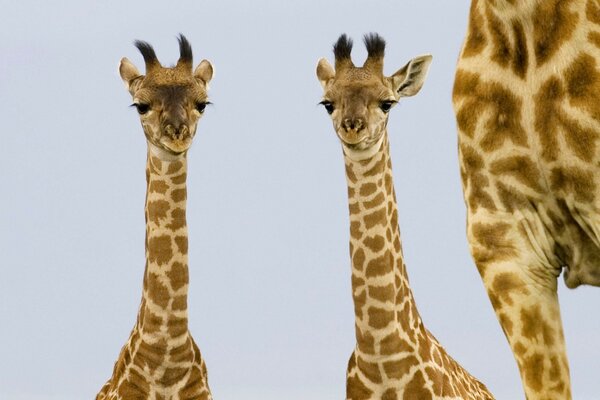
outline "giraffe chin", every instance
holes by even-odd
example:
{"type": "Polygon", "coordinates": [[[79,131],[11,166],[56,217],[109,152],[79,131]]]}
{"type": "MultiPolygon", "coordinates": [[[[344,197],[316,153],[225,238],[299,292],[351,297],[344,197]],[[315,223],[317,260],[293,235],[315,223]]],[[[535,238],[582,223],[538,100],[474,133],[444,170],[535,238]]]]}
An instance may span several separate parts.
{"type": "Polygon", "coordinates": [[[357,143],[348,143],[342,139],[342,144],[343,150],[346,156],[355,161],[359,161],[366,160],[373,157],[380,149],[385,135],[381,135],[376,141],[367,138],[357,143]]]}
{"type": "Polygon", "coordinates": [[[160,141],[161,147],[170,152],[177,155],[185,152],[191,147],[192,139],[191,137],[187,137],[183,139],[171,139],[166,137],[162,137],[160,141]]]}

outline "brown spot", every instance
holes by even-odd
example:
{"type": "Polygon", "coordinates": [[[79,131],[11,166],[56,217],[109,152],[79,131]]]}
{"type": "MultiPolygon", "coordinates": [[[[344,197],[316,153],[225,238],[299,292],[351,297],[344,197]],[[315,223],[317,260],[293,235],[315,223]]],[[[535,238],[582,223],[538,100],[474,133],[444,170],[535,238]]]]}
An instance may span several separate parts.
{"type": "Polygon", "coordinates": [[[177,230],[186,226],[186,214],[185,209],[180,208],[176,208],[171,211],[171,216],[172,220],[170,224],[166,227],[173,230],[177,230]]]}
{"type": "Polygon", "coordinates": [[[361,400],[370,398],[372,396],[373,392],[365,386],[365,385],[355,373],[347,378],[346,389],[346,396],[347,400],[361,400]]]}
{"type": "Polygon", "coordinates": [[[588,35],[588,40],[595,46],[599,48],[600,48],[600,33],[596,32],[589,32],[588,35]]]}
{"type": "Polygon", "coordinates": [[[511,59],[511,51],[509,38],[506,31],[504,23],[498,18],[492,8],[488,7],[486,10],[486,15],[488,26],[489,34],[491,38],[493,50],[492,55],[492,60],[503,67],[507,67],[511,59]]]}
{"type": "Polygon", "coordinates": [[[475,212],[480,207],[486,209],[495,210],[496,208],[493,200],[486,189],[489,185],[489,180],[484,174],[484,165],[483,158],[471,147],[464,144],[460,146],[460,156],[463,173],[461,174],[465,188],[465,192],[467,196],[466,200],[471,212],[475,212]]]}
{"type": "Polygon", "coordinates": [[[395,290],[394,285],[391,283],[385,286],[368,286],[368,296],[381,302],[389,302],[393,303],[395,296],[395,290]]]}
{"type": "Polygon", "coordinates": [[[501,203],[505,210],[509,212],[512,212],[517,209],[522,209],[530,206],[531,202],[527,196],[521,192],[511,185],[506,185],[499,181],[496,181],[496,192],[501,203]]]}
{"type": "Polygon", "coordinates": [[[496,261],[510,259],[516,255],[516,251],[511,240],[507,237],[511,229],[511,225],[507,223],[497,223],[493,224],[479,223],[475,223],[471,225],[471,232],[473,236],[478,242],[479,246],[473,255],[477,264],[481,263],[486,264],[496,261]]]}
{"type": "Polygon", "coordinates": [[[529,57],[527,48],[527,44],[523,27],[520,22],[513,21],[513,32],[515,40],[513,52],[512,63],[512,68],[516,75],[523,79],[526,75],[528,67],[529,57]]]}
{"type": "MultiPolygon", "coordinates": [[[[134,359],[134,363],[138,366],[143,369],[147,365],[153,370],[160,366],[164,361],[165,355],[167,351],[167,346],[165,340],[160,340],[155,343],[151,344],[147,342],[142,340],[138,346],[138,350],[134,359]]],[[[129,372],[133,371],[131,368],[129,372]]]]}
{"type": "Polygon", "coordinates": [[[175,176],[171,178],[172,183],[177,185],[185,183],[187,178],[187,174],[185,172],[183,173],[175,176]]]}
{"type": "Polygon", "coordinates": [[[411,344],[399,337],[399,332],[395,331],[387,336],[381,340],[380,345],[380,353],[383,355],[388,355],[399,354],[405,352],[412,352],[413,348],[411,344]]]}
{"type": "Polygon", "coordinates": [[[184,255],[188,254],[188,238],[185,236],[175,236],[174,240],[180,253],[184,255]]]}
{"type": "Polygon", "coordinates": [[[529,357],[523,359],[521,366],[522,373],[524,380],[525,384],[535,391],[540,392],[543,387],[542,383],[544,374],[544,358],[540,353],[535,353],[529,357]]]}
{"type": "Polygon", "coordinates": [[[186,189],[184,188],[180,188],[182,189],[176,189],[172,190],[171,195],[172,200],[177,203],[185,200],[186,198],[186,189]]]}
{"type": "Polygon", "coordinates": [[[354,268],[359,271],[362,271],[364,267],[365,258],[365,254],[363,250],[360,248],[358,248],[352,257],[352,263],[354,268]]]}
{"type": "Polygon", "coordinates": [[[348,164],[345,164],[346,175],[348,180],[352,183],[356,183],[357,179],[352,169],[352,166],[348,164]]]}
{"type": "Polygon", "coordinates": [[[173,300],[171,307],[173,310],[178,311],[186,310],[187,308],[187,296],[183,295],[179,296],[176,296],[173,300]]]}
{"type": "Polygon", "coordinates": [[[525,308],[521,309],[520,317],[522,326],[521,330],[522,336],[532,341],[537,341],[538,339],[542,339],[545,345],[550,347],[554,344],[555,340],[554,332],[551,326],[544,318],[539,305],[536,305],[529,308],[525,308]]]}
{"type": "Polygon", "coordinates": [[[462,101],[462,106],[457,111],[457,121],[459,130],[469,137],[474,138],[479,119],[484,115],[488,118],[483,127],[483,131],[478,134],[479,144],[484,151],[489,152],[499,149],[505,142],[509,141],[518,146],[528,148],[527,136],[522,124],[522,100],[510,90],[498,82],[483,82],[477,75],[460,70],[456,74],[453,96],[454,103],[462,101]]]}
{"type": "Polygon", "coordinates": [[[432,400],[432,394],[425,386],[426,382],[423,375],[422,371],[417,371],[410,382],[406,385],[403,398],[405,400],[417,400],[415,399],[424,400],[432,400]]]}
{"type": "Polygon", "coordinates": [[[571,3],[567,1],[557,0],[541,2],[536,8],[533,17],[533,22],[531,26],[534,28],[534,46],[538,67],[549,61],[554,54],[561,48],[563,44],[570,40],[577,24],[578,20],[578,15],[574,12],[568,11],[571,3]]]}
{"type": "Polygon", "coordinates": [[[556,168],[552,169],[550,179],[550,185],[552,190],[560,192],[564,195],[574,195],[575,199],[581,202],[592,203],[595,197],[595,191],[596,187],[593,173],[589,171],[585,171],[577,167],[561,168],[556,168]]]}
{"type": "Polygon", "coordinates": [[[386,217],[385,208],[382,208],[369,214],[365,215],[364,220],[365,225],[366,229],[370,229],[377,225],[386,226],[386,221],[387,223],[386,217]]]}
{"type": "Polygon", "coordinates": [[[207,391],[201,392],[201,390],[204,386],[203,382],[205,382],[206,377],[202,373],[199,368],[195,366],[192,371],[185,386],[179,391],[179,399],[209,400],[209,396],[207,391]]]}
{"type": "MultiPolygon", "coordinates": [[[[502,313],[497,313],[497,316],[501,326],[504,332],[507,337],[511,337],[513,334],[513,327],[514,325],[512,320],[506,314],[502,313]]],[[[494,302],[492,298],[491,294],[490,296],[490,301],[491,299],[493,304],[494,302]]]]}
{"type": "Polygon", "coordinates": [[[143,305],[142,308],[144,310],[143,315],[140,315],[141,327],[145,333],[151,333],[159,331],[163,323],[163,318],[155,314],[154,314],[143,305]]]}
{"type": "Polygon", "coordinates": [[[359,356],[357,356],[356,359],[358,369],[372,382],[377,383],[381,383],[382,381],[381,377],[379,373],[379,366],[375,363],[370,363],[365,361],[359,356]]]}
{"type": "Polygon", "coordinates": [[[444,374],[437,370],[431,367],[426,367],[425,370],[428,379],[432,384],[433,394],[436,396],[442,397],[444,394],[443,390],[444,386],[444,374]]]}
{"type": "Polygon", "coordinates": [[[168,387],[173,385],[176,383],[181,382],[187,373],[188,369],[184,368],[166,368],[161,378],[156,381],[161,385],[168,387]]]}
{"type": "Polygon", "coordinates": [[[356,239],[360,239],[362,236],[361,223],[358,221],[352,221],[350,224],[350,234],[352,238],[356,239]]]}
{"type": "Polygon", "coordinates": [[[160,173],[162,170],[162,164],[161,160],[157,157],[151,156],[150,161],[150,165],[153,170],[160,173]]]}
{"type": "Polygon", "coordinates": [[[160,235],[162,236],[153,237],[149,238],[148,243],[148,257],[149,261],[158,264],[159,266],[167,264],[171,259],[173,255],[171,244],[171,237],[167,235],[160,235]]]}
{"type": "Polygon", "coordinates": [[[168,279],[170,280],[170,284],[173,290],[177,291],[178,290],[188,283],[189,279],[188,272],[188,267],[180,262],[173,262],[170,271],[166,274],[168,279]]]}
{"type": "Polygon", "coordinates": [[[158,276],[152,273],[149,273],[147,283],[148,297],[152,302],[161,307],[164,308],[167,306],[170,299],[169,292],[166,286],[162,283],[160,281],[158,276]]]}
{"type": "Polygon", "coordinates": [[[384,400],[398,400],[397,395],[394,389],[387,389],[383,394],[381,399],[384,400]]]}
{"type": "Polygon", "coordinates": [[[363,317],[363,307],[366,302],[366,292],[363,288],[363,290],[359,290],[353,291],[353,300],[355,312],[355,315],[357,319],[362,319],[363,317]]]}
{"type": "Polygon", "coordinates": [[[367,263],[366,272],[366,277],[370,278],[387,274],[392,272],[394,263],[393,257],[392,253],[388,250],[381,256],[371,260],[367,263]]]}
{"type": "Polygon", "coordinates": [[[154,192],[162,194],[165,194],[168,189],[169,186],[162,180],[157,180],[153,179],[150,183],[149,188],[148,187],[149,192],[154,192]]]}
{"type": "Polygon", "coordinates": [[[363,241],[364,245],[368,248],[373,252],[376,253],[380,251],[384,248],[385,242],[385,241],[383,237],[379,235],[374,235],[376,236],[372,236],[366,237],[363,241]]]}
{"type": "Polygon", "coordinates": [[[122,382],[118,389],[118,393],[119,397],[123,399],[140,400],[145,400],[148,398],[149,388],[149,384],[147,381],[134,378],[130,378],[122,382]]]}
{"type": "Polygon", "coordinates": [[[597,0],[590,0],[587,2],[586,11],[586,16],[589,21],[596,24],[600,24],[600,7],[597,0]]]}
{"type": "MultiPolygon", "coordinates": [[[[385,157],[382,156],[372,167],[367,170],[364,174],[365,177],[369,177],[378,175],[382,174],[385,169],[386,164],[387,165],[385,157]]],[[[366,161],[369,162],[371,161],[366,161]]]]}
{"type": "Polygon", "coordinates": [[[355,215],[359,213],[360,213],[360,206],[359,202],[355,202],[353,203],[349,203],[349,209],[350,215],[355,215]]]}
{"type": "Polygon", "coordinates": [[[378,193],[372,200],[363,202],[365,209],[370,209],[374,208],[383,204],[385,200],[385,197],[383,193],[378,193]]]}
{"type": "Polygon", "coordinates": [[[372,306],[368,308],[369,324],[372,328],[377,329],[382,329],[388,326],[391,322],[395,321],[395,314],[393,310],[388,310],[377,307],[372,306]]]}
{"type": "Polygon", "coordinates": [[[535,163],[529,158],[522,156],[510,156],[505,158],[497,160],[491,164],[490,172],[496,175],[500,175],[502,174],[511,176],[521,183],[540,193],[544,191],[541,184],[541,174],[535,163]]]}
{"type": "Polygon", "coordinates": [[[175,162],[170,162],[167,170],[167,174],[173,174],[179,171],[183,167],[183,163],[180,161],[173,161],[175,162]]]}
{"type": "Polygon", "coordinates": [[[361,196],[365,197],[370,195],[376,192],[377,188],[376,184],[374,183],[365,183],[360,187],[360,191],[359,192],[361,196]]]}
{"type": "Polygon", "coordinates": [[[514,303],[512,296],[517,295],[526,296],[530,293],[525,283],[516,274],[508,272],[498,273],[494,278],[490,291],[495,297],[498,300],[499,304],[493,304],[494,308],[497,309],[501,308],[503,303],[507,305],[512,306],[514,303]]]}
{"type": "Polygon", "coordinates": [[[471,4],[469,20],[468,36],[467,37],[462,55],[464,57],[472,57],[482,52],[487,42],[484,30],[484,23],[483,18],[478,9],[479,0],[474,0],[471,4]]]}
{"type": "Polygon", "coordinates": [[[188,333],[188,322],[187,318],[177,318],[172,316],[167,320],[168,333],[172,338],[176,338],[180,336],[188,333]]]}
{"type": "Polygon", "coordinates": [[[400,379],[408,373],[412,367],[419,365],[419,360],[415,356],[411,355],[402,359],[395,361],[384,362],[383,365],[384,370],[389,379],[400,379]]]}
{"type": "Polygon", "coordinates": [[[357,343],[358,347],[360,351],[366,354],[375,354],[375,340],[373,336],[368,332],[363,333],[358,327],[355,327],[357,343]]]}
{"type": "Polygon", "coordinates": [[[166,219],[169,208],[169,203],[164,200],[157,200],[148,202],[147,206],[148,216],[148,220],[152,222],[158,226],[162,220],[166,219]]]}

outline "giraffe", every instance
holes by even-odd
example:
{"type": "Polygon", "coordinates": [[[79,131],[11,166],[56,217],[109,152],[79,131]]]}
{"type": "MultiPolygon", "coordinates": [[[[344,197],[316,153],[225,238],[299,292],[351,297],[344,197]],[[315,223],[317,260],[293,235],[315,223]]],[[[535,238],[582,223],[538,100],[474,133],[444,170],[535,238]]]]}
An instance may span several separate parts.
{"type": "Polygon", "coordinates": [[[569,368],[557,293],[558,278],[562,271],[565,285],[571,289],[583,284],[600,286],[600,155],[598,141],[600,133],[600,3],[596,0],[472,0],[467,34],[458,63],[453,92],[453,102],[457,120],[460,168],[467,211],[467,235],[472,255],[499,321],[516,360],[527,399],[571,399],[569,368]]]}
{"type": "Polygon", "coordinates": [[[342,144],[348,190],[350,222],[350,250],[352,269],[352,291],[355,313],[355,331],[357,343],[349,362],[347,371],[346,398],[351,400],[380,399],[386,400],[413,399],[494,399],[487,388],[452,359],[425,326],[418,312],[409,284],[401,246],[398,217],[386,127],[390,109],[403,97],[416,95],[423,85],[432,57],[428,55],[416,57],[390,77],[383,76],[383,64],[385,41],[376,33],[363,37],[369,56],[362,67],[355,67],[351,59],[352,42],[344,33],[334,45],[335,68],[324,58],[319,60],[316,73],[324,91],[322,103],[332,118],[335,131],[342,144]]]}
{"type": "Polygon", "coordinates": [[[212,399],[207,380],[207,370],[199,350],[188,329],[187,297],[188,287],[188,242],[186,220],[186,199],[187,153],[195,133],[198,121],[207,105],[207,85],[213,74],[212,64],[204,59],[192,73],[192,49],[186,37],[179,35],[180,58],[175,67],[165,68],[161,66],[151,45],[141,41],[134,42],[145,60],[146,75],[141,75],[136,67],[126,58],[121,59],[119,71],[125,85],[133,98],[133,104],[139,113],[148,147],[146,171],[147,191],[145,208],[146,230],[146,261],[141,304],[135,325],[115,364],[112,376],[97,395],[96,400],[207,400],[212,399]]]}

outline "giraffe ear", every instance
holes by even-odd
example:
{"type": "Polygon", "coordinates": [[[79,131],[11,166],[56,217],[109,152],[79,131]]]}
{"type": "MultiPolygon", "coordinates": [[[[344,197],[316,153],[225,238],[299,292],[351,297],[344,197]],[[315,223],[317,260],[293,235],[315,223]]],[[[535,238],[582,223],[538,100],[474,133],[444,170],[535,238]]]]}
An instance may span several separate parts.
{"type": "Polygon", "coordinates": [[[316,73],[321,85],[325,88],[328,82],[335,77],[335,71],[331,64],[324,58],[321,58],[318,62],[316,73]]]}
{"type": "Polygon", "coordinates": [[[422,87],[425,81],[432,58],[431,54],[416,57],[410,61],[402,68],[391,76],[394,91],[398,93],[400,97],[404,97],[416,95],[422,87]]]}
{"type": "Polygon", "coordinates": [[[212,64],[207,60],[202,60],[195,70],[194,73],[194,77],[203,81],[206,85],[213,78],[214,70],[212,64]]]}
{"type": "Polygon", "coordinates": [[[138,70],[133,63],[126,58],[122,58],[120,63],[119,72],[122,79],[128,91],[133,94],[139,85],[140,80],[136,79],[142,76],[138,70]]]}

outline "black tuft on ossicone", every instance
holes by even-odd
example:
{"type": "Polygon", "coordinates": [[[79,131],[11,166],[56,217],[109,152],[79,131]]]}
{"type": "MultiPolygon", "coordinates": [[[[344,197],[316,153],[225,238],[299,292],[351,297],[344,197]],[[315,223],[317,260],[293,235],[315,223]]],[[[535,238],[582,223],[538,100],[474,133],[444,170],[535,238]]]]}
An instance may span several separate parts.
{"type": "Polygon", "coordinates": [[[192,63],[193,58],[191,45],[184,35],[180,33],[178,37],[179,44],[180,50],[180,61],[192,63]]]}
{"type": "Polygon", "coordinates": [[[348,38],[347,34],[342,34],[334,45],[333,50],[335,57],[335,59],[339,61],[345,59],[351,59],[351,52],[353,44],[352,39],[348,38]]]}
{"type": "Polygon", "coordinates": [[[374,58],[380,58],[384,56],[385,49],[386,43],[384,39],[380,35],[376,33],[369,33],[364,36],[364,43],[367,49],[368,55],[369,58],[373,57],[374,58]]]}
{"type": "Polygon", "coordinates": [[[135,47],[137,47],[141,53],[147,66],[158,62],[156,54],[152,46],[148,43],[144,41],[136,40],[134,43],[135,47]]]}

